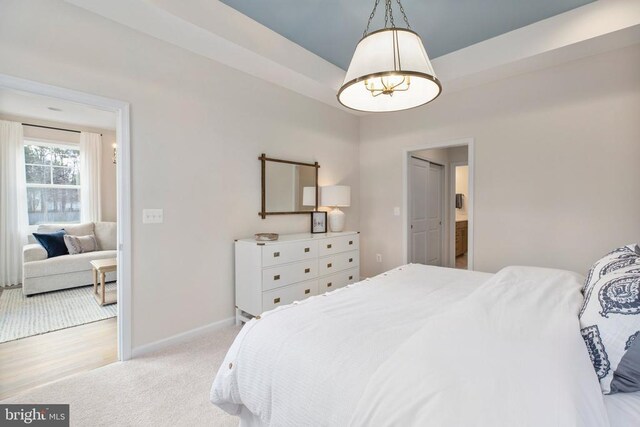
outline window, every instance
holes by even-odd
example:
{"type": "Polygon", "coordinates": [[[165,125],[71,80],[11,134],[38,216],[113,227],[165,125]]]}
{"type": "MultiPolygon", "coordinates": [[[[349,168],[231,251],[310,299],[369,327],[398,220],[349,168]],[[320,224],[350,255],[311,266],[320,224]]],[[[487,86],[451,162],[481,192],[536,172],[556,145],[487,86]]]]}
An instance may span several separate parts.
{"type": "Polygon", "coordinates": [[[80,223],[80,197],[79,164],[80,151],[77,146],[30,141],[25,141],[25,166],[27,190],[27,201],[29,225],[35,225],[45,223],[80,223]]]}

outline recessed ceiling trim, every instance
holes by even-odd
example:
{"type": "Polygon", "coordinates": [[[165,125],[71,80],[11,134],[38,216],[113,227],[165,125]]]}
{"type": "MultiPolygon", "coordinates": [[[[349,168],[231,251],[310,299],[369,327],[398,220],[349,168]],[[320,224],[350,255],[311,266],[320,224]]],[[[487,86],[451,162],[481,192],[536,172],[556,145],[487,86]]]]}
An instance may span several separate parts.
{"type": "MultiPolygon", "coordinates": [[[[192,0],[185,2],[165,0],[64,0],[70,3],[141,32],[301,94],[352,114],[363,115],[340,106],[334,96],[346,75],[343,70],[216,0],[192,0]]],[[[447,93],[460,89],[488,82],[640,42],[640,3],[636,0],[600,0],[434,59],[432,63],[441,82],[447,86],[447,93]]]]}

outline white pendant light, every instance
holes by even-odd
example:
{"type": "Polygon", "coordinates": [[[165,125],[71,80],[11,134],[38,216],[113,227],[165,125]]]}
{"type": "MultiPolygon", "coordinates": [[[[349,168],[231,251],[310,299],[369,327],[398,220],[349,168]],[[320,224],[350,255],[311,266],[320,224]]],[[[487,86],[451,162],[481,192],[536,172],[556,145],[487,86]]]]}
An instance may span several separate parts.
{"type": "Polygon", "coordinates": [[[385,28],[369,33],[369,28],[380,0],[376,1],[363,37],[358,44],[348,69],[344,82],[337,95],[339,102],[348,108],[366,112],[386,112],[403,110],[423,105],[435,99],[441,93],[442,87],[436,76],[420,37],[417,33],[411,30],[400,0],[396,0],[408,28],[395,28],[392,10],[392,0],[385,0],[385,28]]]}

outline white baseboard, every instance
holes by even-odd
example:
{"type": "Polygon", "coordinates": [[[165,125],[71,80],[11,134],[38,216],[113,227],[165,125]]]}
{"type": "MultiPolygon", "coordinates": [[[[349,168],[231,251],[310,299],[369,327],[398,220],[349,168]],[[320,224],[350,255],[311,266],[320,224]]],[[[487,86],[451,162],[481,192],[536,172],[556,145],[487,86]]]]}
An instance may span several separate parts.
{"type": "Polygon", "coordinates": [[[232,317],[212,323],[181,333],[144,345],[137,347],[132,350],[132,358],[136,358],[165,348],[196,337],[200,335],[220,329],[224,327],[233,325],[235,322],[235,317],[232,317]]]}

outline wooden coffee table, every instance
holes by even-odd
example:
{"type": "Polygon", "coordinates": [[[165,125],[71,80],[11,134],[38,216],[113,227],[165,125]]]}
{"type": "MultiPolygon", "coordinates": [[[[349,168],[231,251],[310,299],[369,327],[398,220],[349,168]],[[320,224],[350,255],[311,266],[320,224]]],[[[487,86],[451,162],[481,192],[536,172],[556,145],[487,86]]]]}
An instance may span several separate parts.
{"type": "Polygon", "coordinates": [[[103,306],[109,304],[113,304],[117,302],[117,291],[112,291],[106,292],[105,276],[107,272],[117,271],[117,261],[116,257],[111,259],[94,260],[90,262],[93,269],[94,281],[94,296],[99,304],[103,306]],[[100,294],[98,291],[98,276],[100,276],[100,294]]]}

